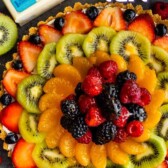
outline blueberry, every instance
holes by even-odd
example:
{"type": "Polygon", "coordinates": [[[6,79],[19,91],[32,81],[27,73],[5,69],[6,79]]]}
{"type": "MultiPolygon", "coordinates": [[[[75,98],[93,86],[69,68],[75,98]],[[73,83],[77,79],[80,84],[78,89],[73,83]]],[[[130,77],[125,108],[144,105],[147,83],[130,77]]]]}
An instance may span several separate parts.
{"type": "Polygon", "coordinates": [[[34,34],[29,37],[29,42],[33,43],[34,44],[40,44],[41,42],[40,36],[36,34],[34,34]]]}
{"type": "Polygon", "coordinates": [[[135,11],[132,9],[129,9],[125,10],[125,11],[123,15],[124,19],[128,22],[132,21],[135,17],[136,15],[135,11]]]}
{"type": "Polygon", "coordinates": [[[8,144],[14,144],[18,141],[18,137],[17,134],[10,132],[12,133],[8,133],[5,139],[5,142],[8,144]]]}
{"type": "Polygon", "coordinates": [[[12,64],[12,66],[14,69],[19,70],[23,68],[23,65],[21,60],[14,60],[12,64]]]}
{"type": "Polygon", "coordinates": [[[11,95],[7,94],[3,94],[0,99],[0,102],[4,105],[8,105],[12,102],[12,98],[11,95]]]}
{"type": "Polygon", "coordinates": [[[98,16],[99,12],[99,11],[96,7],[92,6],[88,8],[86,12],[86,15],[92,20],[93,20],[98,16]]]}
{"type": "Polygon", "coordinates": [[[163,24],[158,24],[158,26],[157,24],[155,29],[156,35],[163,37],[162,36],[166,35],[167,31],[167,27],[163,24]]]}
{"type": "Polygon", "coordinates": [[[63,17],[59,17],[57,18],[56,18],[54,22],[54,26],[56,29],[61,31],[64,25],[65,21],[63,17]]]}

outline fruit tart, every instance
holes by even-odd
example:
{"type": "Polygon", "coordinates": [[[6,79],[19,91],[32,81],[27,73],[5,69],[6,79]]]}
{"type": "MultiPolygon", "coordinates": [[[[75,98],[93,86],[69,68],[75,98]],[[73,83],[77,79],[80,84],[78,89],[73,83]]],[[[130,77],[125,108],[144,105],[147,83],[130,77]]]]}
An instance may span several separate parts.
{"type": "Polygon", "coordinates": [[[77,3],[72,7],[66,7],[64,11],[59,13],[54,17],[50,17],[47,21],[43,21],[39,22],[37,27],[30,28],[29,34],[24,36],[22,40],[18,44],[18,50],[13,56],[13,60],[7,63],[3,76],[2,82],[0,122],[1,122],[1,137],[4,141],[4,147],[9,151],[14,167],[21,168],[32,168],[36,167],[43,168],[163,168],[168,167],[167,160],[168,130],[168,51],[167,20],[162,20],[160,15],[153,14],[151,10],[143,10],[141,6],[132,7],[132,4],[110,3],[85,4],[77,3]]]}

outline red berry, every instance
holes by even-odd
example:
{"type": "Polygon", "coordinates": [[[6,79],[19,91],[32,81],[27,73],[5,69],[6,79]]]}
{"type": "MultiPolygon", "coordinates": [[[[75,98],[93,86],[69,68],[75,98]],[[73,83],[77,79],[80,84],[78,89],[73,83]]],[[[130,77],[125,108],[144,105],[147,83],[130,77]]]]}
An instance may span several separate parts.
{"type": "Polygon", "coordinates": [[[102,77],[98,68],[96,67],[91,67],[88,71],[87,75],[90,76],[92,76],[102,78],[102,77]]]}
{"type": "Polygon", "coordinates": [[[132,136],[133,137],[138,137],[142,135],[144,128],[142,122],[135,120],[129,123],[128,124],[126,128],[128,135],[132,136]]]}
{"type": "Polygon", "coordinates": [[[88,130],[83,136],[77,139],[76,140],[80,143],[89,144],[92,140],[92,134],[90,130],[88,130]]]}
{"type": "Polygon", "coordinates": [[[113,121],[116,126],[119,127],[124,127],[126,124],[129,117],[129,112],[126,107],[122,107],[120,116],[113,121]]]}
{"type": "Polygon", "coordinates": [[[139,100],[141,95],[141,91],[136,82],[132,80],[129,80],[125,82],[121,90],[120,95],[120,101],[123,103],[135,103],[139,102],[139,100]]]}
{"type": "Polygon", "coordinates": [[[137,103],[138,105],[143,106],[148,105],[150,103],[151,99],[151,95],[149,91],[145,88],[140,88],[141,94],[139,101],[137,103]]]}
{"type": "Polygon", "coordinates": [[[111,60],[107,61],[106,61],[100,64],[99,67],[100,72],[102,76],[105,80],[111,79],[115,79],[115,78],[117,71],[118,68],[117,63],[111,60]]]}
{"type": "Polygon", "coordinates": [[[125,129],[123,128],[119,128],[117,131],[117,133],[114,139],[115,142],[120,143],[125,141],[128,135],[125,129]]]}
{"type": "Polygon", "coordinates": [[[78,102],[79,106],[80,109],[82,113],[86,113],[90,107],[96,104],[96,102],[94,98],[87,95],[81,95],[78,102]]]}
{"type": "Polygon", "coordinates": [[[64,99],[66,100],[76,100],[76,98],[74,94],[71,94],[64,99]]]}
{"type": "Polygon", "coordinates": [[[91,127],[96,127],[103,123],[104,121],[105,123],[105,118],[102,116],[101,111],[98,107],[94,106],[92,106],[88,111],[86,115],[85,120],[86,124],[91,127]]]}
{"type": "Polygon", "coordinates": [[[102,82],[101,78],[89,75],[87,75],[82,84],[82,88],[85,93],[90,96],[95,96],[99,95],[102,91],[103,89],[102,82]]]}

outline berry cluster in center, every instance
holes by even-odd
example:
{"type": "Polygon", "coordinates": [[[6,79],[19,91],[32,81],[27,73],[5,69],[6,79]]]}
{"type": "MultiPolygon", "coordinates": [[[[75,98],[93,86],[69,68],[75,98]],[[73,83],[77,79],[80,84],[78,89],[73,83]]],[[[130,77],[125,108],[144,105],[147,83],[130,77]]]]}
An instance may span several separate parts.
{"type": "Polygon", "coordinates": [[[86,76],[82,83],[78,83],[75,90],[75,95],[70,95],[65,99],[61,103],[61,109],[63,113],[61,120],[61,125],[72,134],[72,135],[78,142],[87,144],[92,141],[96,144],[103,144],[107,143],[112,140],[119,143],[125,141],[128,136],[135,137],[141,136],[144,130],[143,121],[145,121],[147,117],[147,113],[143,107],[149,104],[151,100],[151,96],[149,92],[146,88],[140,88],[136,82],[136,74],[127,70],[119,73],[117,73],[118,69],[117,63],[111,60],[102,63],[98,66],[91,67],[88,71],[86,76]]]}

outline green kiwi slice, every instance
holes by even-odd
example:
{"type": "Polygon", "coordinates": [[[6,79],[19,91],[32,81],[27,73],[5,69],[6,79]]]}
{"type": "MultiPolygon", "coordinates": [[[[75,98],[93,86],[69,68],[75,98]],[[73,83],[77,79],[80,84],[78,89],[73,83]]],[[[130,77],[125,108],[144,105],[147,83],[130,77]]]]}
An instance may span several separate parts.
{"type": "Polygon", "coordinates": [[[13,48],[17,40],[18,36],[18,30],[16,25],[13,20],[9,17],[1,13],[0,14],[0,55],[2,55],[9,51],[9,50],[13,48]]]}
{"type": "Polygon", "coordinates": [[[109,159],[107,159],[107,163],[106,168],[133,168],[133,165],[132,167],[131,163],[130,161],[127,165],[123,165],[115,164],[109,159]]]}
{"type": "Polygon", "coordinates": [[[17,100],[23,107],[26,111],[33,113],[40,113],[40,111],[38,107],[38,103],[39,99],[43,92],[43,86],[45,83],[45,79],[38,75],[31,75],[23,80],[18,84],[17,95],[17,100]]]}
{"type": "Polygon", "coordinates": [[[85,56],[84,55],[82,48],[82,45],[85,38],[85,35],[79,34],[67,34],[62,37],[61,38],[58,42],[56,46],[56,59],[59,63],[64,64],[70,64],[72,62],[72,58],[75,57],[85,56]]]}
{"type": "Polygon", "coordinates": [[[19,130],[21,135],[27,142],[32,143],[38,143],[42,142],[45,137],[45,135],[44,134],[39,132],[38,129],[38,125],[39,115],[31,113],[26,112],[28,111],[23,111],[19,120],[19,130]]]}
{"type": "Polygon", "coordinates": [[[168,70],[168,53],[166,51],[159,47],[153,46],[151,48],[152,53],[151,51],[151,54],[150,59],[148,64],[147,64],[151,69],[155,69],[156,73],[158,73],[163,72],[168,70]]]}
{"type": "Polygon", "coordinates": [[[56,64],[57,64],[56,57],[55,59],[56,55],[56,43],[54,42],[52,43],[46,44],[43,49],[38,58],[37,63],[37,72],[40,76],[45,78],[48,79],[52,77],[52,73],[56,64]]]}
{"type": "Polygon", "coordinates": [[[57,147],[53,149],[48,148],[45,142],[41,142],[43,143],[36,144],[36,145],[33,151],[32,155],[33,159],[35,162],[38,168],[68,168],[66,167],[70,166],[70,162],[69,159],[61,154],[58,147],[57,147]]]}
{"type": "Polygon", "coordinates": [[[163,138],[166,142],[167,144],[168,142],[168,104],[165,104],[160,107],[160,111],[162,112],[162,116],[155,130],[155,133],[159,136],[163,138]]]}
{"type": "Polygon", "coordinates": [[[115,30],[109,27],[106,27],[102,26],[97,28],[92,29],[86,37],[83,44],[83,49],[86,56],[88,57],[97,50],[106,51],[104,52],[109,52],[109,47],[111,40],[116,33],[115,30]]]}
{"type": "Polygon", "coordinates": [[[110,47],[110,53],[113,54],[118,54],[124,57],[124,59],[128,61],[130,56],[130,55],[135,54],[133,55],[137,55],[146,63],[148,63],[150,57],[151,49],[151,44],[149,40],[147,38],[140,34],[136,32],[128,31],[121,31],[115,35],[111,42],[110,47]]]}
{"type": "Polygon", "coordinates": [[[165,158],[167,151],[165,141],[160,137],[153,134],[149,140],[145,142],[145,144],[147,147],[146,151],[143,153],[136,155],[132,155],[130,156],[130,160],[133,165],[134,168],[154,168],[161,164],[165,158]]]}

